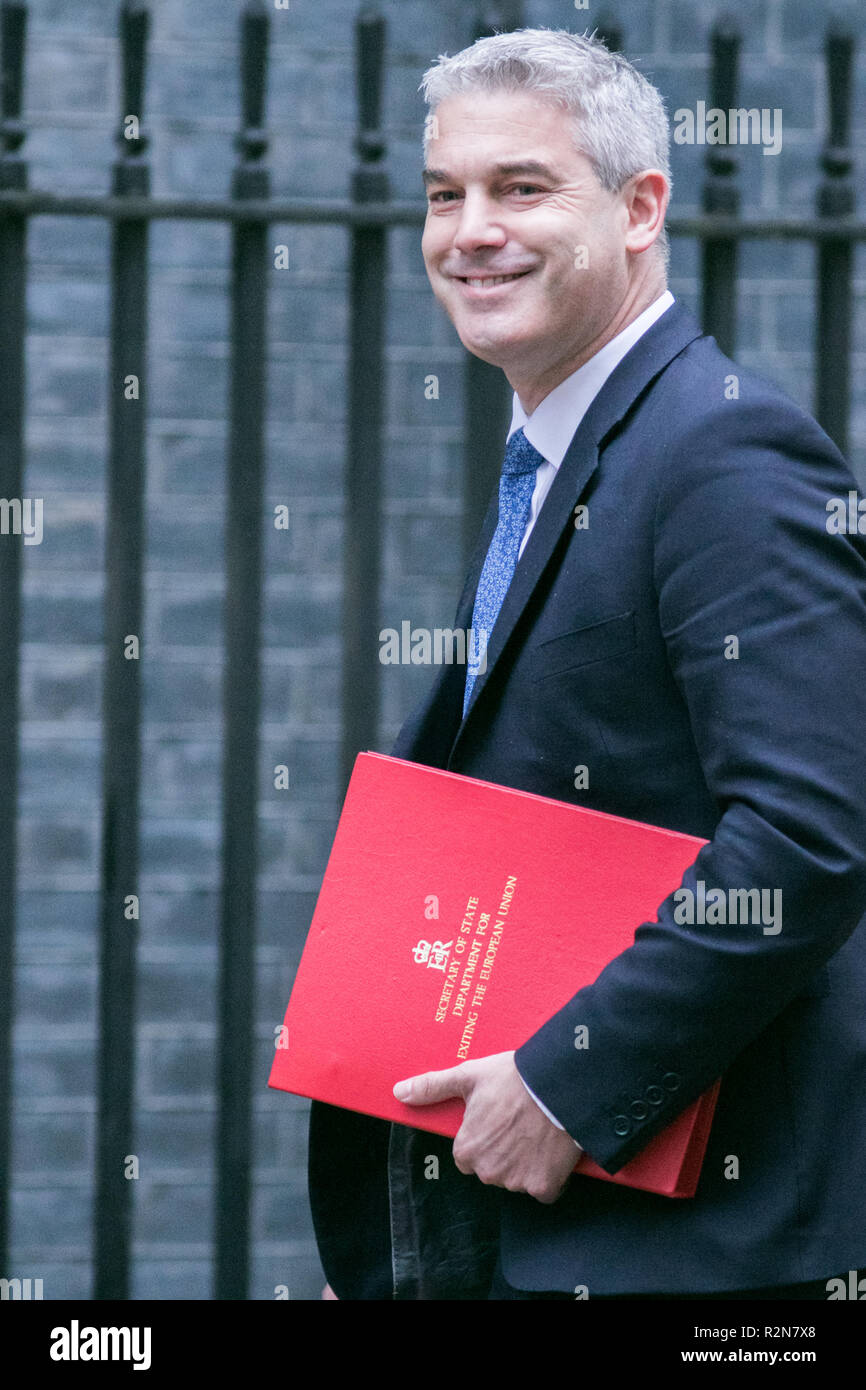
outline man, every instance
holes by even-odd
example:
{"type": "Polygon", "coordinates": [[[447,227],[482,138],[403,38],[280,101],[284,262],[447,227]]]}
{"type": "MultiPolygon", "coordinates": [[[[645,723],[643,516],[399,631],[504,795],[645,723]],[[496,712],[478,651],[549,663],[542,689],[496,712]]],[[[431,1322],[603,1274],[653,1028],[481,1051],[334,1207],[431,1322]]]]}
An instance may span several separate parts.
{"type": "Polygon", "coordinates": [[[311,1119],[311,1202],[324,1267],[337,1298],[826,1297],[826,1281],[866,1261],[866,1215],[858,1199],[866,1131],[866,922],[866,767],[862,731],[866,726],[866,552],[860,538],[827,522],[854,482],[838,450],[810,417],[775,388],[735,365],[666,289],[665,213],[670,189],[667,122],[659,94],[621,58],[567,31],[527,30],[482,40],[426,73],[428,214],[421,246],[432,287],[468,350],[502,367],[515,394],[506,458],[453,625],[490,634],[482,669],[444,666],[392,749],[394,755],[704,837],[709,841],[653,923],[636,924],[636,942],[516,1050],[413,1078],[395,1078],[395,1093],[413,1106],[462,1096],[466,1115],[453,1147],[432,1135],[314,1104],[311,1119]],[[614,1174],[720,1075],[721,1093],[696,1197],[678,1201],[570,1174],[581,1149],[614,1174]],[[728,915],[718,903],[772,902],[774,914],[728,915]],[[713,891],[715,911],[687,911],[713,891]],[[588,1029],[589,1047],[574,1048],[576,1026],[588,1029]],[[440,1178],[429,1182],[429,1155],[440,1156],[440,1178]]]}

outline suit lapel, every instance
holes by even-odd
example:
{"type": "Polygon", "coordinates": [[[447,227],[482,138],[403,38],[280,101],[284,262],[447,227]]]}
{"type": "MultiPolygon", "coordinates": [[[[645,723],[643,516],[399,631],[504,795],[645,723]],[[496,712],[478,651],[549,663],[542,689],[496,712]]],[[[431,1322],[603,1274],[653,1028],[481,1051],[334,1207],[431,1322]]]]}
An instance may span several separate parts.
{"type": "MultiPolygon", "coordinates": [[[[413,733],[420,732],[435,708],[450,729],[455,730],[449,761],[453,755],[528,602],[568,525],[573,525],[573,511],[599,463],[604,440],[649,383],[693,340],[703,335],[699,324],[687,308],[676,301],[642,336],[607,379],[581,421],[542,506],[507,591],[488,644],[485,670],[477,676],[465,717],[461,713],[466,669],[461,665],[443,664],[425,701],[413,722],[413,733]]],[[[455,619],[456,629],[470,630],[476,589],[498,518],[498,483],[491,499],[473,555],[455,619]]],[[[399,756],[412,756],[401,739],[399,756]]]]}
{"type": "MultiPolygon", "coordinates": [[[[392,756],[422,761],[429,757],[433,766],[443,765],[461,719],[465,684],[466,664],[442,661],[426,695],[403,726],[391,751],[392,756]]],[[[498,483],[497,479],[469,564],[468,574],[458,604],[453,627],[466,633],[470,626],[475,594],[485,558],[498,521],[498,483]]]]}

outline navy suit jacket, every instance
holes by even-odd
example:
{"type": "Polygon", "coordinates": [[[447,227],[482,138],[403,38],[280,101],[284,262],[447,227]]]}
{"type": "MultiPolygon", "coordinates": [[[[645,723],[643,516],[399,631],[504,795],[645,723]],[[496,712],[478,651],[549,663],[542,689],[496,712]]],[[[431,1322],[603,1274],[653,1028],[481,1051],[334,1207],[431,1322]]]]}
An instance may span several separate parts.
{"type": "MultiPolygon", "coordinates": [[[[678,302],[644,334],[608,378],[575,433],[516,568],[464,718],[464,667],[444,664],[391,750],[397,756],[703,837],[709,840],[682,881],[689,888],[781,890],[781,931],[757,923],[679,923],[673,895],[659,905],[658,922],[637,924],[636,941],[531,1037],[515,1040],[517,1066],[525,1081],[597,1163],[613,1174],[720,1075],[722,1088],[698,1191],[693,1199],[673,1200],[577,1176],[550,1206],[456,1173],[447,1140],[313,1105],[310,1194],[324,1268],[341,1297],[478,1297],[498,1245],[506,1278],[518,1287],[611,1293],[702,1292],[820,1279],[866,1263],[866,1208],[860,1199],[866,1144],[866,731],[866,545],[860,536],[829,531],[827,503],[856,486],[845,460],[811,416],[771,385],[728,359],[678,302]],[[388,1149],[395,1172],[403,1162],[404,1215],[386,1173],[388,1149]],[[429,1153],[441,1154],[441,1181],[424,1181],[422,1164],[429,1153]],[[410,1226],[419,1259],[405,1262],[401,1244],[410,1226]],[[577,1024],[588,1027],[588,1048],[573,1046],[577,1024]],[[588,526],[575,527],[576,505],[587,507],[588,526]]],[[[458,607],[454,627],[470,628],[475,587],[497,519],[494,493],[458,607]]]]}

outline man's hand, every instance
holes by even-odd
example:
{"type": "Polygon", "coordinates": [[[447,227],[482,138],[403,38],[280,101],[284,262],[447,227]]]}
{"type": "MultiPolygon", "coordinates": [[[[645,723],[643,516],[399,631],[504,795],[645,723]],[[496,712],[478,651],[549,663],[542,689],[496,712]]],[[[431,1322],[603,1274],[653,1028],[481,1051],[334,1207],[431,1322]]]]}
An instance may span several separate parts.
{"type": "Polygon", "coordinates": [[[411,1105],[433,1104],[456,1096],[465,1100],[465,1115],[452,1149],[456,1165],[462,1173],[475,1173],[482,1182],[524,1193],[550,1205],[560,1196],[582,1150],[569,1135],[552,1124],[528,1093],[514,1063],[513,1050],[463,1063],[450,1069],[422,1074],[397,1083],[394,1088],[394,1097],[411,1105]]]}

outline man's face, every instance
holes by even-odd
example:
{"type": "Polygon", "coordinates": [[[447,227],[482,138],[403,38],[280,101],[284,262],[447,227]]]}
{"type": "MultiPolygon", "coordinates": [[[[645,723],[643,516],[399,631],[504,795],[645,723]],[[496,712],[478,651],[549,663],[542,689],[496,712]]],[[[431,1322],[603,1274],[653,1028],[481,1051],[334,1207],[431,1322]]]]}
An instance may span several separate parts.
{"type": "Polygon", "coordinates": [[[421,246],[430,283],[467,350],[505,370],[513,386],[557,375],[557,366],[580,359],[616,316],[628,291],[628,256],[624,245],[630,219],[623,198],[602,188],[588,159],[574,148],[569,117],[557,103],[529,93],[496,91],[454,96],[439,104],[425,172],[429,206],[421,246]],[[497,274],[516,276],[499,284],[497,274]]]}

